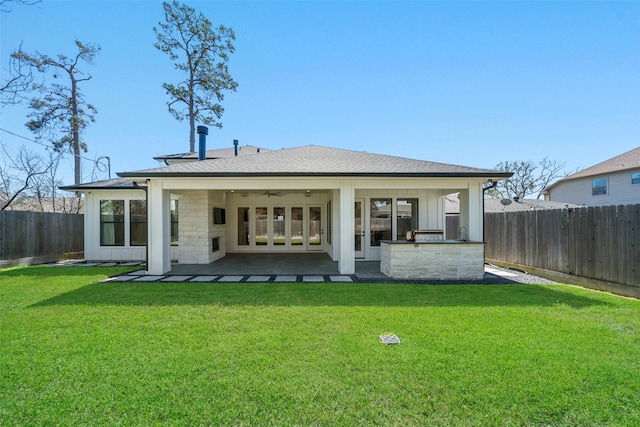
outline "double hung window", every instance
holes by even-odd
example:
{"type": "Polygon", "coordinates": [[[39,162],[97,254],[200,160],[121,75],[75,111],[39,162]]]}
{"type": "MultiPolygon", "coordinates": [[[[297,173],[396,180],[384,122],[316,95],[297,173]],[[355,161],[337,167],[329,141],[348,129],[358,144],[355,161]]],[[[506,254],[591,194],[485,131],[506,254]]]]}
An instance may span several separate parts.
{"type": "Polygon", "coordinates": [[[124,246],[124,200],[100,200],[100,242],[101,246],[124,246]]]}
{"type": "Polygon", "coordinates": [[[597,195],[606,195],[607,193],[607,178],[597,178],[592,181],[592,195],[596,196],[597,195]]]}

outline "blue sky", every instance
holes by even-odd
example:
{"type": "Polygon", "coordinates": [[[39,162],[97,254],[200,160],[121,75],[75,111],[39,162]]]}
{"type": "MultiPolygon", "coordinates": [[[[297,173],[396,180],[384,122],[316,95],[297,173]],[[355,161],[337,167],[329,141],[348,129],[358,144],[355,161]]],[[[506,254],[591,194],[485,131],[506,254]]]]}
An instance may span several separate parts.
{"type": "MultiPolygon", "coordinates": [[[[230,147],[233,141],[274,149],[313,144],[492,169],[501,160],[541,160],[544,156],[567,163],[567,172],[603,161],[640,145],[640,2],[451,2],[317,1],[257,2],[191,1],[187,3],[203,13],[216,25],[225,24],[236,31],[236,51],[228,66],[239,87],[225,96],[223,129],[210,128],[207,148],[230,147]]],[[[152,156],[188,151],[188,123],[176,121],[168,112],[162,83],[179,80],[171,60],[153,47],[155,37],[152,28],[163,18],[161,1],[44,1],[37,6],[12,6],[12,12],[0,14],[1,36],[0,62],[4,79],[10,53],[21,44],[26,52],[74,54],[74,39],[99,44],[103,49],[92,66],[83,66],[94,78],[82,86],[86,99],[98,108],[97,120],[84,133],[89,150],[85,157],[110,156],[114,173],[158,166],[152,156]]],[[[25,126],[26,110],[16,107],[2,109],[1,128],[32,138],[25,126]]],[[[0,131],[1,140],[10,147],[26,145],[38,152],[41,147],[0,131]]],[[[63,166],[66,183],[72,183],[71,156],[63,166]]]]}

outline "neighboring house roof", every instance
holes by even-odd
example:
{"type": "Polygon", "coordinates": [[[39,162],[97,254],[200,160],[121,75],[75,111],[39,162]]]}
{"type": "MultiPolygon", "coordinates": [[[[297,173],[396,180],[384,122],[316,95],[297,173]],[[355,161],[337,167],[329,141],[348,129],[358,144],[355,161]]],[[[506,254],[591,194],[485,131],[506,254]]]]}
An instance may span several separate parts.
{"type": "MultiPolygon", "coordinates": [[[[24,211],[56,213],[84,213],[84,199],[75,197],[43,197],[39,199],[36,197],[28,196],[26,197],[20,197],[12,202],[6,209],[12,211],[24,211]]],[[[4,205],[7,201],[0,198],[0,205],[4,205]]]]}
{"type": "Polygon", "coordinates": [[[531,211],[532,210],[543,210],[562,209],[583,207],[580,205],[554,201],[550,201],[538,199],[524,199],[517,202],[515,201],[508,205],[503,205],[500,199],[484,199],[485,213],[506,212],[531,211]]]}
{"type": "Polygon", "coordinates": [[[547,192],[559,184],[571,180],[595,176],[632,169],[640,168],[640,147],[639,147],[620,155],[575,173],[557,181],[543,191],[547,192]]]}
{"type": "MultiPolygon", "coordinates": [[[[581,205],[559,202],[536,199],[527,199],[516,201],[512,200],[510,204],[506,205],[502,204],[501,199],[488,199],[484,198],[484,213],[510,212],[559,209],[574,208],[582,207],[581,205]]],[[[458,214],[460,210],[459,205],[459,199],[456,194],[452,194],[445,197],[446,209],[446,214],[458,214]]]]}
{"type": "MultiPolygon", "coordinates": [[[[153,157],[154,160],[167,162],[192,161],[198,160],[199,156],[199,152],[191,152],[187,153],[183,153],[164,155],[153,157]]],[[[229,157],[235,157],[235,147],[231,147],[227,148],[223,148],[219,149],[207,150],[205,155],[205,159],[213,159],[229,157]]],[[[241,156],[272,151],[272,150],[267,149],[250,145],[243,146],[238,146],[238,156],[241,156]]]]}
{"type": "Polygon", "coordinates": [[[299,147],[259,153],[248,155],[182,163],[139,171],[117,173],[122,178],[165,177],[188,177],[243,176],[249,177],[266,176],[387,176],[420,177],[485,177],[489,178],[510,177],[513,173],[433,162],[333,148],[310,145],[299,147]]]}

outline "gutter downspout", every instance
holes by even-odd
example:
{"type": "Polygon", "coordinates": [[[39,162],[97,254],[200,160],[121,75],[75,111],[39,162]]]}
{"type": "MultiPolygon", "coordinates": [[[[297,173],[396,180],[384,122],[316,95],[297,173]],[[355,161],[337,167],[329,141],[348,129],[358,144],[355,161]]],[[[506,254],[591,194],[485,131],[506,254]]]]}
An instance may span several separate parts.
{"type": "Polygon", "coordinates": [[[141,190],[145,192],[145,204],[147,211],[147,233],[145,245],[145,261],[147,272],[148,270],[148,256],[149,252],[148,235],[149,237],[148,222],[148,181],[150,180],[147,180],[147,186],[140,186],[137,181],[133,181],[133,184],[134,188],[141,190]]]}
{"type": "Polygon", "coordinates": [[[498,181],[493,181],[492,179],[488,179],[489,185],[485,187],[483,185],[482,190],[483,208],[482,212],[483,224],[483,242],[485,242],[486,244],[485,233],[484,219],[485,213],[485,204],[484,200],[485,192],[496,187],[498,183],[498,181]]]}

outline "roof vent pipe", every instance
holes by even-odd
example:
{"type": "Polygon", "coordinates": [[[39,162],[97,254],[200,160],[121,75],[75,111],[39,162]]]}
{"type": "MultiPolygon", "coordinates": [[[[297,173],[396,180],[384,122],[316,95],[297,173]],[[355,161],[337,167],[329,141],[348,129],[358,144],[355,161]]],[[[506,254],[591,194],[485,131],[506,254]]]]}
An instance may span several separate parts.
{"type": "Polygon", "coordinates": [[[238,140],[233,140],[234,148],[234,155],[237,156],[238,156],[238,140]]]}
{"type": "Polygon", "coordinates": [[[205,126],[197,126],[197,132],[199,136],[199,152],[198,159],[199,161],[204,160],[205,160],[206,156],[206,135],[208,135],[208,128],[205,126]]]}

